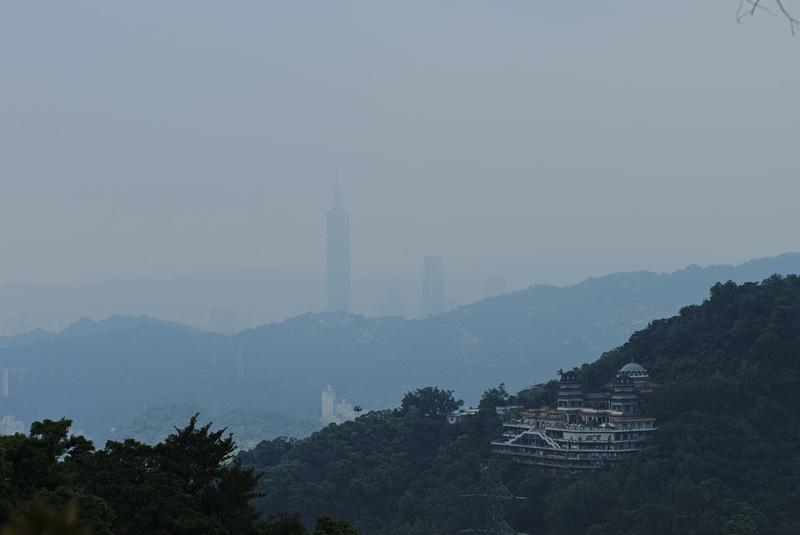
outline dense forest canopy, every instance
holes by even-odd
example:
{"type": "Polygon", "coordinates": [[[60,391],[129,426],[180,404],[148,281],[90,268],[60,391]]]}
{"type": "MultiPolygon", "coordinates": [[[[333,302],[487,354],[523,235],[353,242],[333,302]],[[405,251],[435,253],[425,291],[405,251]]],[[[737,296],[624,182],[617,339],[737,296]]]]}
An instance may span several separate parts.
{"type": "MultiPolygon", "coordinates": [[[[185,428],[177,429],[162,442],[152,446],[130,439],[123,442],[108,442],[104,448],[97,450],[91,442],[82,437],[69,435],[70,420],[34,422],[28,435],[18,434],[0,438],[0,525],[5,524],[3,535],[154,534],[198,534],[307,535],[308,531],[296,516],[282,515],[263,521],[250,503],[259,475],[233,458],[235,447],[232,437],[221,430],[211,431],[211,423],[199,427],[196,414],[185,428]]],[[[353,529],[345,522],[322,517],[316,520],[313,535],[355,535],[353,529]]]]}
{"type": "MultiPolygon", "coordinates": [[[[576,480],[559,479],[531,467],[506,464],[503,476],[513,493],[529,499],[509,504],[505,515],[515,528],[534,534],[662,534],[667,535],[788,534],[800,531],[800,277],[772,277],[761,283],[716,284],[704,304],[689,306],[672,318],[655,321],[622,346],[577,369],[583,381],[593,387],[608,381],[623,364],[633,359],[647,367],[659,387],[645,400],[660,426],[650,445],[629,463],[576,480]]],[[[369,413],[352,422],[330,426],[307,439],[267,441],[239,456],[243,463],[265,472],[257,487],[265,493],[254,501],[263,512],[299,511],[308,521],[324,513],[347,519],[367,533],[391,535],[452,533],[485,525],[481,499],[464,497],[482,489],[481,464],[489,455],[488,442],[498,431],[500,420],[492,409],[496,404],[513,403],[535,406],[551,402],[557,385],[554,381],[509,396],[501,386],[487,390],[479,415],[448,425],[443,419],[401,409],[369,413]]]]}
{"type": "MultiPolygon", "coordinates": [[[[558,384],[554,380],[510,395],[502,384],[485,390],[478,414],[449,425],[445,415],[460,405],[453,392],[431,386],[407,393],[398,409],[368,412],[353,422],[329,426],[306,439],[274,438],[236,456],[233,438],[193,419],[155,446],[133,441],[109,442],[100,450],[84,438],[69,435],[69,420],[34,422],[30,434],[0,438],[0,521],[8,523],[9,534],[42,533],[41,526],[54,526],[66,533],[159,533],[166,534],[213,533],[294,534],[327,534],[436,535],[486,526],[484,466],[502,421],[493,408],[510,403],[533,407],[552,402],[558,384]]],[[[508,502],[505,518],[516,528],[531,534],[786,535],[800,531],[800,276],[772,277],[761,283],[716,284],[704,304],[685,307],[673,318],[655,321],[620,347],[576,370],[588,387],[603,384],[624,364],[633,359],[647,367],[659,386],[644,400],[660,425],[649,446],[627,463],[577,479],[559,478],[533,467],[505,463],[503,479],[513,494],[528,499],[508,502]]]]}

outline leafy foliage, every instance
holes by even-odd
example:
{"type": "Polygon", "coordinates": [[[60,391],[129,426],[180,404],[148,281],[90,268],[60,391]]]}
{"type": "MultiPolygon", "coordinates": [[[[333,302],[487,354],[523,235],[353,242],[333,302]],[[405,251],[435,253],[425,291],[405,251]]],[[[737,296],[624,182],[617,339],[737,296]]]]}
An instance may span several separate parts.
{"type": "Polygon", "coordinates": [[[442,419],[425,416],[417,410],[399,410],[370,412],[353,421],[330,426],[306,439],[298,441],[284,453],[279,463],[274,463],[274,455],[283,445],[275,446],[275,441],[266,441],[250,451],[240,453],[239,457],[244,465],[257,466],[266,473],[258,485],[265,495],[255,499],[255,505],[271,515],[285,511],[299,511],[306,522],[325,514],[347,519],[362,533],[448,533],[454,525],[466,529],[482,521],[479,508],[475,511],[463,507],[465,499],[460,496],[470,490],[479,490],[482,483],[478,468],[480,460],[489,456],[488,445],[500,422],[493,412],[487,411],[452,426],[442,419]],[[454,510],[463,516],[453,518],[454,510]]]}
{"type": "Polygon", "coordinates": [[[86,527],[81,525],[78,518],[78,510],[75,502],[70,502],[66,508],[62,511],[55,510],[40,499],[35,499],[25,510],[13,516],[12,520],[2,529],[2,535],[87,535],[91,532],[86,527]]]}
{"type": "Polygon", "coordinates": [[[463,400],[456,401],[451,390],[442,390],[436,387],[425,387],[412,392],[407,393],[403,398],[401,404],[401,414],[415,413],[420,416],[424,417],[444,419],[457,408],[463,405],[463,400]]]}
{"type": "MultiPolygon", "coordinates": [[[[704,304],[686,307],[672,318],[655,321],[623,345],[577,371],[590,388],[602,385],[632,358],[645,366],[660,385],[646,401],[659,420],[659,428],[649,446],[629,462],[608,471],[591,473],[578,480],[558,479],[533,467],[508,464],[503,476],[511,491],[529,499],[508,504],[505,517],[518,529],[534,534],[641,535],[780,535],[800,532],[800,277],[774,277],[759,284],[716,284],[704,304]]],[[[452,426],[415,409],[420,398],[418,390],[399,411],[372,412],[344,425],[332,426],[289,446],[266,441],[240,457],[243,463],[266,470],[258,486],[267,494],[254,502],[266,512],[297,510],[307,519],[326,511],[349,520],[372,534],[436,534],[483,526],[481,499],[463,496],[481,493],[480,461],[488,456],[487,445],[501,422],[489,409],[452,426]],[[276,464],[275,451],[284,451],[276,464]]],[[[552,381],[507,397],[500,387],[488,390],[483,399],[484,410],[503,402],[535,406],[553,402],[558,384],[552,381]]]]}
{"type": "Polygon", "coordinates": [[[504,383],[500,383],[497,387],[493,387],[485,391],[481,398],[479,405],[479,409],[490,409],[507,404],[510,398],[504,383]]]}
{"type": "MultiPolygon", "coordinates": [[[[129,439],[122,442],[109,441],[103,449],[95,450],[93,444],[81,437],[69,436],[70,420],[35,422],[28,437],[21,434],[0,438],[0,521],[7,523],[4,534],[80,534],[90,529],[93,534],[250,534],[281,533],[281,519],[262,523],[250,502],[260,476],[233,458],[236,445],[224,429],[213,431],[210,424],[199,426],[196,414],[185,428],[177,429],[162,442],[152,446],[129,439]]],[[[348,524],[322,518],[324,533],[351,535],[348,524]]],[[[301,524],[296,532],[301,535],[308,534],[301,524]]]]}

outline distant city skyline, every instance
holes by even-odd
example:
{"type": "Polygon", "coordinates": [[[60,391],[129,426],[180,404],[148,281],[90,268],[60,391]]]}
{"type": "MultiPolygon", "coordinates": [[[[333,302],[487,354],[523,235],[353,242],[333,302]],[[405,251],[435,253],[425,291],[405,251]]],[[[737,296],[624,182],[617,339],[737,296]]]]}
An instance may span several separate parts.
{"type": "MultiPolygon", "coordinates": [[[[179,323],[222,334],[229,334],[325,309],[325,272],[321,269],[315,272],[278,272],[254,270],[201,275],[172,279],[145,279],[119,280],[82,286],[58,286],[0,285],[0,336],[11,336],[39,328],[53,332],[60,331],[84,316],[97,320],[115,316],[146,316],[179,323]]],[[[356,277],[353,281],[353,312],[367,316],[399,316],[408,318],[420,316],[423,274],[419,262],[415,270],[401,277],[379,273],[369,278],[356,277]]],[[[447,310],[499,294],[517,291],[536,285],[535,274],[510,276],[458,270],[448,266],[445,306],[447,310]]],[[[606,273],[596,273],[593,277],[603,277],[606,273]]]]}
{"type": "MultiPolygon", "coordinates": [[[[142,4],[79,2],[42,6],[34,2],[8,2],[0,19],[0,87],[0,176],[0,282],[72,284],[120,278],[183,277],[191,274],[256,269],[319,271],[326,245],[320,219],[330,204],[328,191],[339,180],[351,213],[353,278],[418,276],[420,257],[432,251],[446,259],[448,284],[458,269],[487,274],[506,275],[510,289],[520,280],[565,284],[598,274],[634,270],[673,271],[689,264],[736,263],[800,248],[796,227],[798,194],[794,103],[800,93],[800,71],[786,67],[796,61],[797,41],[769,15],[736,25],[735,7],[725,2],[513,2],[500,9],[493,3],[367,3],[347,10],[335,2],[310,8],[303,2],[261,2],[242,10],[178,1],[159,4],[155,19],[142,4]]],[[[405,309],[417,310],[416,294],[405,309]]],[[[384,288],[372,308],[385,300],[384,288]]]]}

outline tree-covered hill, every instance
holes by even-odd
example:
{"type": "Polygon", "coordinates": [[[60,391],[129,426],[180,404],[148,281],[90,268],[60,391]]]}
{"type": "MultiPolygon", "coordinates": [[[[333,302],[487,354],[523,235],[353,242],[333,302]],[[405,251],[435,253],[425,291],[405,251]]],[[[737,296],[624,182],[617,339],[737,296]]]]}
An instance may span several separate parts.
{"type": "MultiPolygon", "coordinates": [[[[130,439],[123,442],[110,441],[101,449],[95,449],[94,444],[82,437],[69,434],[70,420],[34,422],[28,435],[0,436],[0,530],[5,535],[197,535],[310,535],[296,516],[278,515],[270,519],[261,519],[249,501],[259,476],[232,458],[236,445],[224,429],[211,431],[211,424],[198,425],[196,414],[185,428],[176,429],[159,444],[149,445],[130,439]]],[[[356,535],[347,523],[322,516],[318,519],[312,535],[356,535]]]]}
{"type": "Polygon", "coordinates": [[[505,382],[513,391],[549,379],[556,368],[569,368],[624,342],[632,333],[654,319],[675,314],[681,306],[702,301],[711,285],[720,280],[760,280],[774,273],[800,272],[800,254],[789,254],[736,266],[691,267],[671,274],[638,272],[607,275],[566,287],[539,286],[496,297],[420,321],[341,314],[308,314],[227,337],[152,319],[115,317],[102,321],[82,320],[62,333],[34,332],[26,336],[0,339],[0,367],[10,369],[10,398],[0,400],[0,415],[12,414],[26,422],[66,416],[74,419],[76,428],[96,439],[115,438],[132,429],[138,429],[163,434],[165,425],[157,429],[164,407],[178,405],[201,409],[245,439],[263,431],[266,438],[298,432],[297,420],[319,422],[319,392],[330,383],[341,396],[370,410],[392,407],[405,392],[431,383],[456,391],[469,403],[475,403],[487,385],[505,382]],[[235,411],[246,411],[251,417],[226,419],[235,411]],[[261,415],[271,421],[259,425],[252,416],[261,415]]]}
{"type": "MultiPolygon", "coordinates": [[[[529,499],[508,504],[507,517],[516,529],[534,534],[786,535],[800,532],[800,277],[772,277],[761,283],[716,284],[704,304],[684,307],[677,316],[655,322],[633,335],[627,343],[578,369],[584,381],[592,386],[603,383],[632,358],[646,366],[659,386],[646,401],[660,422],[651,444],[629,463],[576,480],[559,479],[533,468],[510,464],[504,470],[505,482],[513,492],[529,499]]],[[[485,394],[483,412],[455,426],[404,406],[397,410],[370,413],[353,422],[327,428],[302,441],[269,440],[240,456],[244,462],[266,472],[259,485],[267,494],[255,504],[268,513],[286,510],[299,511],[309,519],[325,512],[346,518],[370,534],[445,534],[483,525],[480,498],[463,496],[481,492],[480,460],[489,456],[487,444],[500,424],[490,407],[507,397],[500,388],[485,394]]],[[[552,396],[552,383],[520,392],[508,401],[534,405],[552,396]]]]}

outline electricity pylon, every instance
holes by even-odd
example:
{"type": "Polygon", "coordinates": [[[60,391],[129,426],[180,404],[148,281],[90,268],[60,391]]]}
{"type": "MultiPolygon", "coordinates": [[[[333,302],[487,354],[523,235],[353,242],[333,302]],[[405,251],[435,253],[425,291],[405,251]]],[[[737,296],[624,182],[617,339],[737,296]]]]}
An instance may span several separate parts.
{"type": "Polygon", "coordinates": [[[502,482],[502,473],[503,463],[496,459],[490,459],[482,469],[486,489],[486,493],[467,494],[463,497],[478,496],[486,499],[487,513],[487,520],[485,529],[462,530],[461,533],[484,533],[488,535],[527,535],[526,533],[518,532],[511,527],[504,519],[504,502],[511,500],[523,500],[527,498],[514,496],[502,482]]]}

